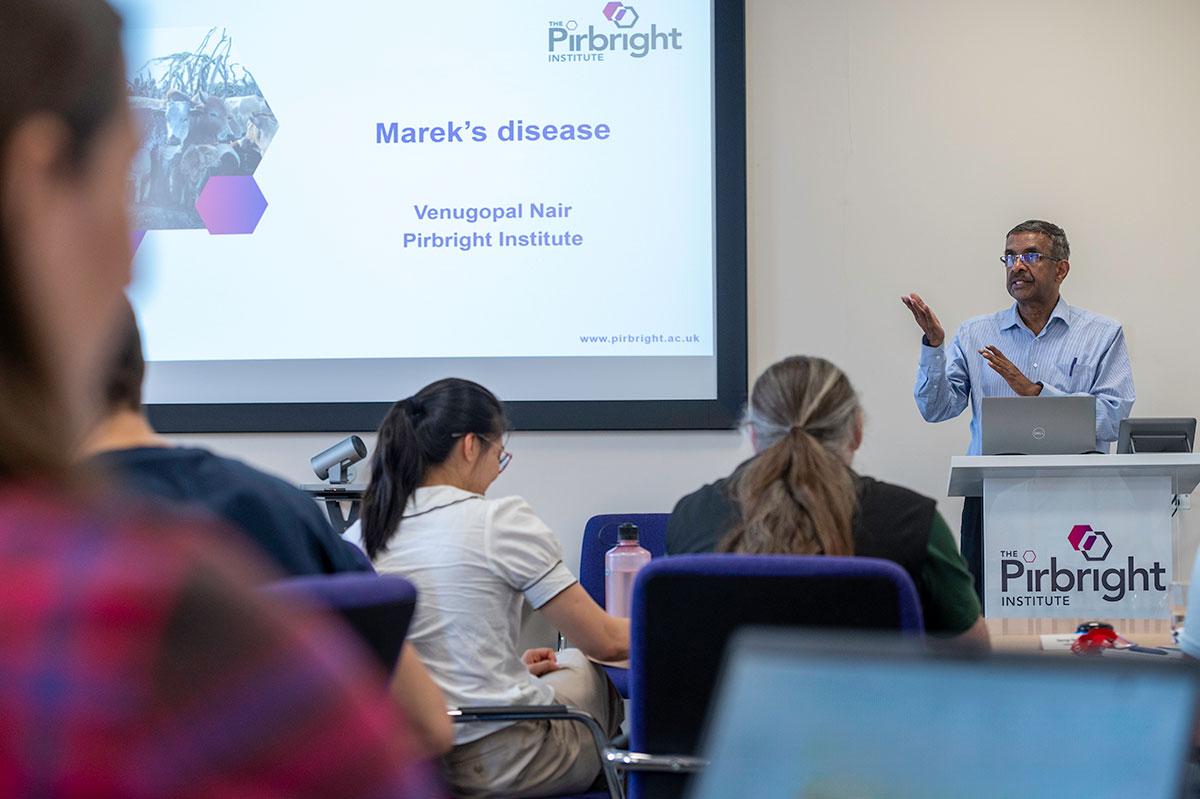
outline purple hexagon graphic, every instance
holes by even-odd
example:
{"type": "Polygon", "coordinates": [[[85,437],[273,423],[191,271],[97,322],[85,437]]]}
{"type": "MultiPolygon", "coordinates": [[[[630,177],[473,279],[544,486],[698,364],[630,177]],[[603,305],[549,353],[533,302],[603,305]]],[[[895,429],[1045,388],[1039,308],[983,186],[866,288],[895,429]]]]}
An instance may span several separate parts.
{"type": "Polygon", "coordinates": [[[195,207],[210,234],[220,235],[253,233],[266,210],[268,204],[253,176],[214,176],[209,178],[200,194],[195,207]]]}
{"type": "Polygon", "coordinates": [[[1068,541],[1076,551],[1080,552],[1087,561],[1102,561],[1106,559],[1112,547],[1110,539],[1104,531],[1095,530],[1089,525],[1074,525],[1068,536],[1068,541]]]}
{"type": "Polygon", "coordinates": [[[612,22],[619,28],[631,28],[637,23],[639,16],[637,12],[633,7],[625,5],[619,2],[609,2],[604,6],[603,13],[605,18],[612,22]]]}
{"type": "Polygon", "coordinates": [[[1091,525],[1074,525],[1068,536],[1068,540],[1074,549],[1078,550],[1085,536],[1092,531],[1091,525]]]}
{"type": "Polygon", "coordinates": [[[136,254],[144,239],[147,231],[143,230],[135,230],[131,232],[131,251],[136,254]]]}

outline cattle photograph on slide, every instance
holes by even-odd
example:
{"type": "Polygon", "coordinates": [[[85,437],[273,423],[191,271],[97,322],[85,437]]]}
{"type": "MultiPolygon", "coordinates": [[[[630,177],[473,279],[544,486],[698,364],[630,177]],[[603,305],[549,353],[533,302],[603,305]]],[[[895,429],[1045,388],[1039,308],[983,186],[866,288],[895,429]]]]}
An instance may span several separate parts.
{"type": "Polygon", "coordinates": [[[211,28],[193,51],[179,52],[150,59],[129,80],[130,101],[142,133],[142,143],[131,168],[130,185],[135,230],[201,229],[206,226],[195,206],[210,176],[253,176],[280,125],[251,72],[231,58],[233,40],[226,31],[211,28]]]}

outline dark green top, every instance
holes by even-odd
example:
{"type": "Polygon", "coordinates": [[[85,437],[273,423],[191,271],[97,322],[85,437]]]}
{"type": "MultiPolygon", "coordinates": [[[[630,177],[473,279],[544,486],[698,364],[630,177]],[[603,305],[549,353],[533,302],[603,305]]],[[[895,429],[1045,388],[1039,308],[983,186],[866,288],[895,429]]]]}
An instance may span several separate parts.
{"type": "MultiPolygon", "coordinates": [[[[859,555],[889,559],[904,567],[916,585],[921,601],[926,630],[933,634],[956,635],[967,631],[980,616],[980,606],[967,565],[958,550],[949,527],[937,510],[933,500],[904,488],[857,475],[859,507],[854,524],[855,553],[859,555]]],[[[729,492],[735,474],[704,487],[678,501],[668,524],[667,535],[667,554],[712,552],[738,519],[737,507],[729,492]]]]}
{"type": "Polygon", "coordinates": [[[923,607],[926,628],[931,632],[943,632],[949,634],[959,634],[969,629],[981,615],[981,607],[966,562],[960,553],[949,526],[940,513],[935,512],[929,536],[925,562],[920,575],[920,582],[925,588],[928,598],[923,607]]]}

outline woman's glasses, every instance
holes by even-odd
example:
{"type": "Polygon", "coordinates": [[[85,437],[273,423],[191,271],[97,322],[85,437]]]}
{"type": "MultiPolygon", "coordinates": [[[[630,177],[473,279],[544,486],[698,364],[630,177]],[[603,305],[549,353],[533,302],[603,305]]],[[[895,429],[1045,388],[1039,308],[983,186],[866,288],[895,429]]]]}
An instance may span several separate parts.
{"type": "MultiPolygon", "coordinates": [[[[507,432],[499,443],[500,447],[499,456],[499,472],[503,473],[511,462],[513,457],[512,453],[507,450],[508,435],[507,432]]],[[[474,435],[481,440],[491,445],[498,443],[491,439],[478,433],[467,433],[454,433],[451,438],[461,438],[467,435],[474,435]]]]}

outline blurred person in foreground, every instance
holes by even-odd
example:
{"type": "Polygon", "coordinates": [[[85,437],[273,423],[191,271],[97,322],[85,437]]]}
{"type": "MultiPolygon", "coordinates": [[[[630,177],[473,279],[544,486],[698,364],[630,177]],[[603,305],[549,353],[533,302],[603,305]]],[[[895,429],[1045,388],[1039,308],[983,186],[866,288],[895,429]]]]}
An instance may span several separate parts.
{"type": "Polygon", "coordinates": [[[99,373],[110,354],[116,315],[130,274],[131,252],[126,205],[127,176],[138,141],[125,95],[120,18],[103,0],[5,0],[0,5],[0,796],[106,797],[427,796],[436,793],[379,675],[350,639],[322,619],[295,620],[251,589],[258,575],[236,552],[164,514],[144,515],[114,507],[99,488],[72,474],[69,462],[94,411],[99,373]]]}
{"type": "MultiPolygon", "coordinates": [[[[221,525],[200,531],[212,534],[228,529],[242,537],[270,561],[270,566],[292,576],[375,571],[363,551],[334,532],[313,500],[296,487],[245,464],[198,448],[178,447],[156,433],[142,407],[142,384],[145,372],[142,341],[134,311],[127,302],[121,305],[117,347],[104,380],[102,418],[91,430],[82,448],[88,464],[128,494],[211,517],[221,525]]],[[[392,692],[412,727],[423,753],[429,756],[445,754],[453,746],[452,727],[443,695],[424,668],[411,642],[405,642],[392,684],[392,692]]],[[[273,570],[262,574],[265,579],[278,579],[273,570]]]]}
{"type": "Polygon", "coordinates": [[[374,571],[362,551],[336,533],[314,500],[295,486],[237,460],[226,458],[201,448],[176,446],[155,431],[142,406],[142,386],[145,374],[142,341],[134,311],[126,302],[119,312],[116,351],[103,378],[101,418],[91,428],[82,449],[87,465],[100,471],[129,494],[195,510],[228,523],[285,574],[295,576],[374,571]]]}

